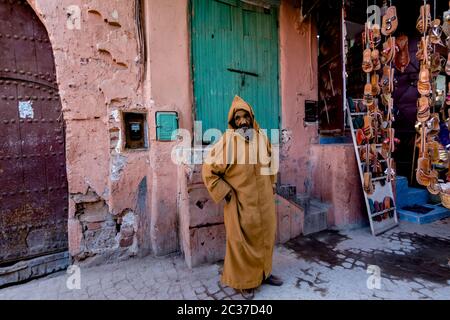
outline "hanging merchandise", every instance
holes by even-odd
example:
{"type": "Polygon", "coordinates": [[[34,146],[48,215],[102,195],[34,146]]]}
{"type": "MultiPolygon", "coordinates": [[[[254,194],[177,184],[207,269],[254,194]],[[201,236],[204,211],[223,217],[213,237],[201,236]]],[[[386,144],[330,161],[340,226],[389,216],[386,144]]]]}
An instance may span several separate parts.
{"type": "Polygon", "coordinates": [[[436,78],[440,71],[443,63],[442,57],[435,49],[436,45],[442,44],[441,38],[442,34],[442,29],[439,19],[431,19],[430,4],[425,0],[420,9],[420,14],[416,25],[418,31],[422,33],[422,37],[419,46],[417,57],[420,62],[420,66],[419,77],[417,87],[420,96],[417,102],[417,120],[416,129],[420,136],[417,141],[417,145],[419,149],[419,158],[417,162],[416,175],[416,180],[421,186],[426,186],[428,191],[432,194],[437,195],[441,193],[442,189],[439,182],[439,174],[435,167],[439,161],[439,152],[440,144],[437,140],[440,128],[439,124],[440,122],[439,114],[435,112],[436,96],[436,78]]]}
{"type": "MultiPolygon", "coordinates": [[[[386,1],[384,1],[385,14],[382,18],[382,26],[375,24],[366,23],[363,35],[363,61],[361,67],[367,79],[361,99],[348,99],[347,112],[352,133],[353,140],[371,228],[372,235],[378,235],[398,225],[398,221],[395,204],[392,184],[395,183],[395,165],[392,154],[400,141],[396,138],[392,123],[394,121],[392,93],[394,89],[394,63],[398,63],[400,68],[406,67],[409,62],[409,56],[405,56],[403,52],[401,57],[395,58],[399,51],[394,34],[398,26],[398,20],[396,8],[391,2],[389,8],[386,1]]],[[[406,44],[403,38],[401,42],[402,50],[406,44]]]]}
{"type": "MultiPolygon", "coordinates": [[[[441,28],[437,27],[434,33],[436,36],[440,33],[445,35],[445,45],[448,51],[447,60],[444,69],[445,73],[450,77],[450,0],[449,3],[449,9],[443,13],[443,20],[441,28]]],[[[447,183],[440,185],[439,193],[443,206],[450,209],[450,150],[447,153],[447,173],[446,177],[447,183]]],[[[449,81],[447,93],[444,105],[447,106],[447,112],[450,105],[450,83],[449,81]]],[[[444,133],[450,129],[450,117],[446,120],[447,126],[444,126],[444,133]]],[[[450,114],[448,112],[446,113],[443,108],[442,113],[444,120],[446,114],[450,114]]],[[[442,139],[448,138],[448,136],[442,139]]]]}
{"type": "Polygon", "coordinates": [[[402,35],[396,38],[396,45],[398,49],[398,53],[396,54],[395,61],[395,65],[396,69],[402,73],[403,73],[409,64],[410,62],[409,49],[408,42],[408,38],[406,35],[402,35]]]}
{"type": "MultiPolygon", "coordinates": [[[[449,10],[444,12],[443,15],[443,22],[442,29],[445,35],[446,35],[446,39],[445,43],[448,49],[449,48],[450,50],[450,0],[449,2],[449,10]]],[[[449,54],[450,56],[450,51],[449,54]]]]}

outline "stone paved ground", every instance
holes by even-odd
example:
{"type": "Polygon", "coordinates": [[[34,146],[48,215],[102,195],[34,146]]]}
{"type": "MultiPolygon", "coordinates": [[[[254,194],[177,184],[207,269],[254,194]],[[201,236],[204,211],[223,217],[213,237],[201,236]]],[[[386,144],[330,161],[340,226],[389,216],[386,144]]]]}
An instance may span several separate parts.
{"type": "MultiPolygon", "coordinates": [[[[274,274],[280,275],[286,282],[282,287],[261,286],[257,291],[254,299],[450,299],[450,218],[432,224],[421,226],[406,223],[376,238],[371,236],[368,229],[339,232],[327,231],[308,237],[302,237],[276,248],[274,255],[274,274]],[[368,265],[378,265],[381,277],[378,289],[376,278],[374,282],[369,281],[372,289],[368,288],[368,279],[372,274],[366,270],[376,270],[368,265]]],[[[202,266],[189,271],[180,255],[160,258],[149,257],[96,267],[81,269],[81,290],[69,290],[66,286],[68,275],[64,272],[16,286],[0,289],[0,299],[242,299],[230,288],[221,286],[219,282],[221,263],[202,266]]]]}

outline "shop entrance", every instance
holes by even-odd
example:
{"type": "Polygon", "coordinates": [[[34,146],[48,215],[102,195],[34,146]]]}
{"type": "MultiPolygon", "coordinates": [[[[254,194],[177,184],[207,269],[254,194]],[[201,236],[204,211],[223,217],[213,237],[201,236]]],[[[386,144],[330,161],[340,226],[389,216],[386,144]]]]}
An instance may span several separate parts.
{"type": "Polygon", "coordinates": [[[211,127],[224,131],[227,127],[227,115],[234,95],[239,95],[254,108],[256,115],[262,129],[279,129],[279,79],[278,38],[278,11],[275,7],[266,8],[247,4],[238,0],[192,0],[192,57],[196,114],[196,120],[202,121],[203,132],[211,127]]]}
{"type": "MultiPolygon", "coordinates": [[[[395,135],[400,141],[393,155],[396,163],[397,175],[407,178],[408,182],[411,186],[418,186],[415,180],[415,169],[417,165],[418,152],[415,148],[415,142],[419,135],[415,127],[417,115],[417,101],[420,96],[417,89],[417,84],[420,67],[420,63],[416,57],[419,42],[422,35],[416,30],[416,24],[423,1],[406,2],[402,1],[392,1],[392,5],[397,7],[398,27],[395,33],[396,38],[408,38],[407,47],[408,54],[402,54],[410,58],[403,71],[393,64],[394,72],[394,90],[392,96],[394,100],[394,123],[395,135]]],[[[362,95],[366,81],[365,75],[361,69],[363,48],[362,43],[362,34],[367,17],[366,8],[366,1],[360,0],[355,0],[356,5],[347,7],[346,30],[349,45],[347,56],[347,72],[348,76],[347,91],[347,97],[358,98],[362,95]]],[[[446,76],[443,68],[437,77],[437,87],[431,112],[439,114],[442,122],[449,117],[445,106],[446,76]]],[[[426,1],[432,8],[431,14],[432,19],[438,18],[442,21],[443,12],[448,10],[448,3],[444,1],[426,1]]],[[[447,47],[436,45],[433,50],[440,53],[442,57],[447,58],[447,47]]],[[[369,5],[383,6],[384,1],[369,1],[369,5]]],[[[448,129],[443,125],[440,137],[448,136],[448,129]]],[[[442,141],[443,147],[449,143],[442,141]]],[[[444,174],[440,177],[445,180],[444,174]]]]}
{"type": "MultiPolygon", "coordinates": [[[[370,137],[370,126],[378,131],[380,120],[371,121],[373,115],[381,114],[382,124],[386,124],[386,133],[378,143],[382,152],[374,151],[372,163],[366,158],[366,172],[373,175],[381,167],[381,174],[389,175],[393,171],[388,167],[376,166],[378,159],[385,159],[387,164],[391,159],[390,152],[394,161],[392,167],[397,176],[393,181],[396,192],[395,207],[400,219],[420,224],[429,223],[449,216],[448,190],[449,172],[449,152],[450,142],[448,125],[449,119],[447,98],[448,70],[446,71],[449,50],[445,41],[449,31],[443,32],[444,12],[450,9],[445,1],[426,0],[430,27],[419,33],[421,26],[419,17],[424,1],[405,2],[399,1],[371,1],[353,0],[361,5],[346,7],[345,31],[346,37],[346,84],[347,102],[355,115],[352,124],[355,129],[355,145],[360,146],[369,145],[378,148],[376,140],[381,136],[373,133],[370,137]],[[385,20],[396,21],[396,26],[390,35],[382,32],[386,38],[376,36],[376,32],[368,31],[369,38],[364,38],[365,24],[375,12],[377,8],[385,20]],[[365,114],[372,113],[364,124],[355,116],[359,113],[365,114]],[[382,62],[381,68],[376,68],[377,60],[382,62]],[[370,103],[370,97],[376,97],[375,104],[370,103]],[[426,56],[419,48],[426,47],[426,56]],[[368,136],[362,131],[369,128],[368,136]],[[391,130],[388,119],[393,120],[391,130]],[[368,46],[364,44],[363,39],[367,39],[368,46]],[[427,181],[424,177],[425,173],[429,174],[427,181]],[[371,7],[366,13],[367,4],[371,7]]],[[[392,205],[379,202],[367,205],[374,217],[392,205]]],[[[373,193],[368,182],[364,187],[367,197],[373,193]]],[[[362,160],[365,155],[363,151],[358,153],[362,160]]]]}
{"type": "Polygon", "coordinates": [[[18,261],[67,250],[67,222],[68,210],[64,123],[56,80],[55,68],[52,48],[45,28],[26,1],[1,1],[0,6],[0,51],[2,55],[0,62],[0,135],[2,139],[0,146],[0,266],[6,266],[18,261]]]}

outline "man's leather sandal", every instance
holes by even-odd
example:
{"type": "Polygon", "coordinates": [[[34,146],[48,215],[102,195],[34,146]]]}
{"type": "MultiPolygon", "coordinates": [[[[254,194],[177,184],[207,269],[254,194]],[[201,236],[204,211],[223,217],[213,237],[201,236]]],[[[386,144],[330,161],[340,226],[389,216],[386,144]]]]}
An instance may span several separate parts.
{"type": "Polygon", "coordinates": [[[283,285],[283,281],[279,278],[273,275],[270,275],[269,277],[263,280],[263,284],[266,284],[274,286],[279,286],[283,285]]]}

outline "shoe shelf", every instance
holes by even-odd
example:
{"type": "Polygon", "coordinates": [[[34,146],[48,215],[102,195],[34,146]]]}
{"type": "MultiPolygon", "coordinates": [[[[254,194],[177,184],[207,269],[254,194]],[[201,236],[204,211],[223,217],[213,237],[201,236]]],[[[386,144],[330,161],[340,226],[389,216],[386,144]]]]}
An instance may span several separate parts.
{"type": "Polygon", "coordinates": [[[393,208],[384,209],[384,210],[372,213],[371,216],[373,218],[380,215],[393,211],[397,210],[396,209],[396,207],[391,207],[393,208]]]}
{"type": "Polygon", "coordinates": [[[380,177],[372,178],[372,181],[378,181],[387,179],[387,176],[384,176],[380,177]]]}
{"type": "MultiPolygon", "coordinates": [[[[356,157],[358,164],[360,178],[364,196],[372,234],[376,236],[381,234],[388,230],[392,229],[398,225],[398,220],[392,184],[395,183],[395,179],[388,180],[388,176],[386,175],[372,177],[371,181],[375,191],[369,195],[364,189],[364,173],[366,170],[366,163],[360,159],[360,152],[362,148],[366,148],[368,144],[357,145],[356,132],[359,129],[355,129],[353,120],[354,118],[367,115],[367,112],[352,112],[355,110],[350,110],[349,103],[350,102],[346,101],[346,115],[347,115],[353,142],[356,157]],[[373,205],[376,201],[381,206],[386,198],[386,197],[390,198],[391,207],[380,211],[374,212],[373,205]]],[[[388,161],[381,157],[380,153],[382,145],[381,143],[368,143],[375,146],[379,156],[378,157],[380,163],[384,164],[383,171],[385,170],[385,165],[388,161]]],[[[362,99],[353,99],[355,105],[362,99]]],[[[372,138],[369,142],[374,142],[372,138]]]]}
{"type": "MultiPolygon", "coordinates": [[[[357,145],[358,148],[360,148],[364,147],[365,149],[366,145],[365,144],[363,145],[357,145]]],[[[376,147],[379,148],[383,145],[381,144],[375,144],[376,147]]]]}

